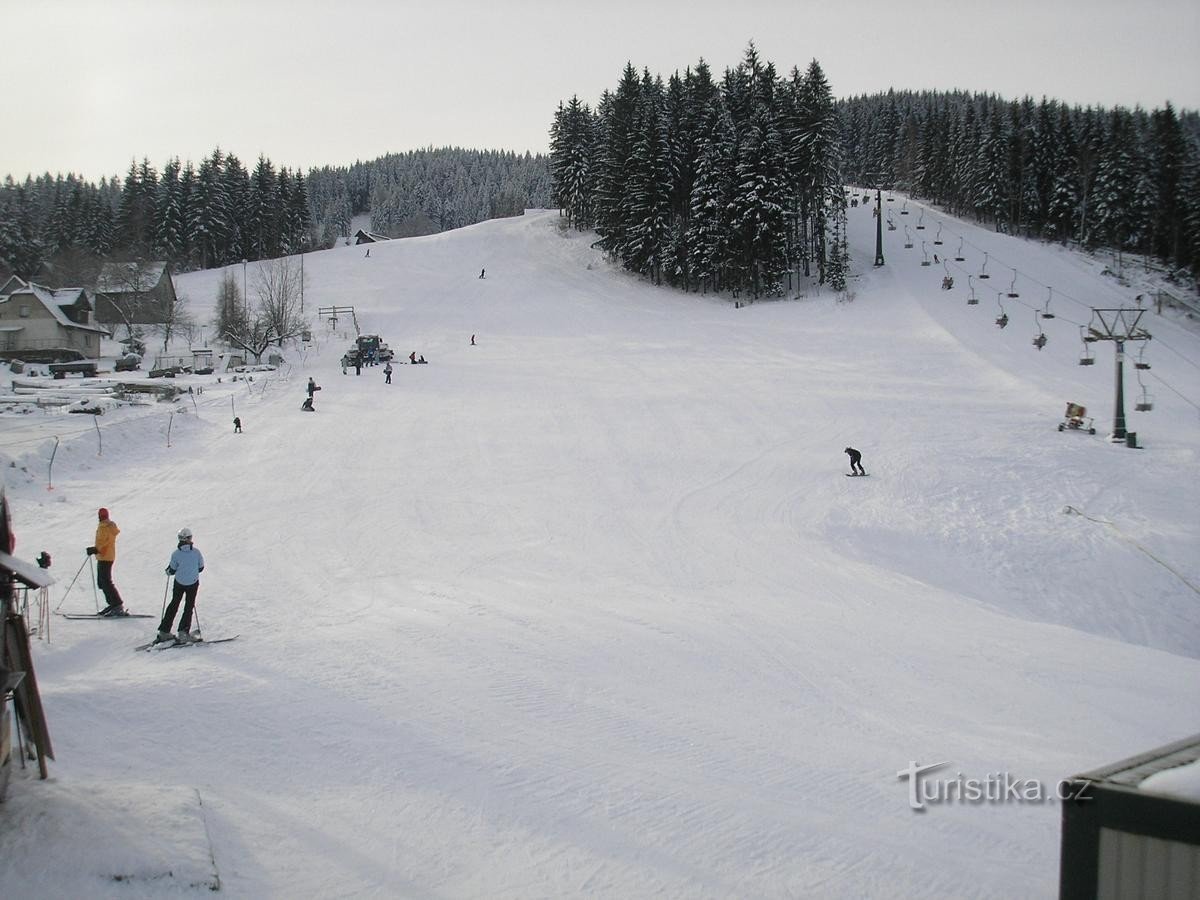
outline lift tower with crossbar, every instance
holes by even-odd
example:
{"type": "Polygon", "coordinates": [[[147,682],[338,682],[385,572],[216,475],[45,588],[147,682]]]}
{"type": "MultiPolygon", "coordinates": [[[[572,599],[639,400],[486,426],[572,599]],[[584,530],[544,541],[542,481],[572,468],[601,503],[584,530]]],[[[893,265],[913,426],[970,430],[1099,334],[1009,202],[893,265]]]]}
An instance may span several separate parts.
{"type": "Polygon", "coordinates": [[[1125,342],[1150,340],[1152,336],[1138,325],[1145,310],[1122,308],[1117,309],[1092,309],[1093,316],[1084,340],[1088,342],[1103,341],[1114,341],[1116,353],[1115,404],[1113,430],[1109,440],[1116,442],[1124,442],[1127,436],[1124,403],[1123,378],[1124,348],[1125,342]]]}

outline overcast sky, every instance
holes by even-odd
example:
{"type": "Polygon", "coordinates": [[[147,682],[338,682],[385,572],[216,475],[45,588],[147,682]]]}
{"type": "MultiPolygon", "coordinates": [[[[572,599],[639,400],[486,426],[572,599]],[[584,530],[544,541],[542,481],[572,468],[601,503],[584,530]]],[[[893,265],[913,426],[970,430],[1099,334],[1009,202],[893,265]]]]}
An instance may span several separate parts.
{"type": "Polygon", "coordinates": [[[557,103],[575,94],[593,107],[603,90],[615,88],[625,61],[665,77],[704,58],[716,75],[739,62],[749,41],[783,73],[819,60],[837,97],[896,89],[965,89],[1014,97],[1043,95],[1081,105],[1200,108],[1200,3],[1195,0],[1015,0],[982,2],[754,0],[359,0],[349,3],[264,0],[0,0],[4,39],[0,57],[0,97],[4,114],[0,175],[73,171],[90,179],[126,172],[131,159],[146,156],[158,170],[170,156],[198,162],[218,145],[250,167],[260,153],[289,168],[336,165],[431,145],[546,152],[549,125],[557,103]]]}

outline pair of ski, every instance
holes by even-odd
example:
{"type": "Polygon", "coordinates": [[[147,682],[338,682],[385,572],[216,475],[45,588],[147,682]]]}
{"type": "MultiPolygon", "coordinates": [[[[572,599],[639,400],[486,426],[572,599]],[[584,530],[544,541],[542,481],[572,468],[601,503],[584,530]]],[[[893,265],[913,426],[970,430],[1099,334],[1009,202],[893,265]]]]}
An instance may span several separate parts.
{"type": "MultiPolygon", "coordinates": [[[[175,639],[167,641],[153,641],[136,647],[134,651],[164,650],[174,647],[190,646],[194,644],[211,644],[227,642],[237,639],[238,635],[230,637],[215,639],[202,639],[194,641],[179,641],[175,639]]],[[[98,613],[90,614],[76,614],[62,613],[64,618],[74,620],[117,620],[129,618],[156,618],[150,614],[137,614],[125,612],[121,614],[105,616],[98,613]]]]}
{"type": "Polygon", "coordinates": [[[234,641],[239,635],[230,637],[214,639],[200,639],[188,641],[180,641],[176,639],[164,641],[155,640],[135,647],[135,651],[157,651],[180,647],[185,647],[234,641]]]}

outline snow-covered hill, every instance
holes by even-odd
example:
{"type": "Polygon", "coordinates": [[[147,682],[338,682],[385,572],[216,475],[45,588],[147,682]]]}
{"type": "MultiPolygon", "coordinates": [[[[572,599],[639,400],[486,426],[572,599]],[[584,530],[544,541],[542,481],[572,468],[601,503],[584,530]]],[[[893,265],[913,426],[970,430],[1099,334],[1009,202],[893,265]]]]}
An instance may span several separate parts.
{"type": "MultiPolygon", "coordinates": [[[[1054,896],[1060,811],[1055,803],[937,803],[914,813],[904,769],[945,761],[944,780],[1007,775],[1044,784],[1199,730],[1198,341],[1176,322],[1148,314],[1155,410],[1135,414],[1136,378],[1128,371],[1130,425],[1146,449],[1111,444],[1112,346],[1095,344],[1096,366],[1078,366],[1087,307],[1129,305],[1133,297],[1081,257],[951,220],[909,202],[910,251],[902,229],[885,233],[887,266],[876,271],[870,208],[849,211],[855,300],[823,294],[746,306],[655,288],[614,269],[549,211],[424,238],[308,255],[306,305],[354,304],[362,327],[431,364],[341,375],[346,322],[317,324],[315,345],[284,372],[248,383],[194,379],[206,391],[172,420],[160,409],[106,421],[103,454],[79,422],[0,418],[20,553],[56,555],[55,606],[91,609],[87,573],[62,603],[103,504],[123,529],[115,578],[131,608],[158,614],[175,530],[189,525],[207,559],[198,608],[206,635],[241,635],[226,645],[134,655],[154,621],[55,622],[35,660],[57,753],[49,784],[24,775],[11,787],[0,837],[0,885],[5,895],[163,896],[215,881],[231,896],[745,897],[1054,896]],[[1056,430],[1069,399],[1096,413],[1099,436],[1056,430]],[[845,479],[847,444],[862,449],[870,479],[845,479]],[[309,374],[322,385],[315,416],[298,411],[309,374]],[[48,492],[44,473],[55,426],[64,437],[48,492]],[[923,240],[949,263],[922,267],[923,240]]],[[[182,278],[195,309],[212,302],[219,272],[182,278]]]]}

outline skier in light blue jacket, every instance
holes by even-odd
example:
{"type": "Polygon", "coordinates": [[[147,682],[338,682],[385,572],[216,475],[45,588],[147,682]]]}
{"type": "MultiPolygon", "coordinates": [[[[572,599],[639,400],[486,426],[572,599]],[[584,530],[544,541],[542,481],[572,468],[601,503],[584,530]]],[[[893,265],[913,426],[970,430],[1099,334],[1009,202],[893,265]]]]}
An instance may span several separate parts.
{"type": "Polygon", "coordinates": [[[199,575],[204,569],[203,554],[194,546],[192,531],[185,527],[178,532],[178,547],[172,554],[165,573],[169,576],[174,575],[172,598],[166,609],[156,638],[158,642],[172,640],[172,625],[181,600],[185,600],[183,613],[179,622],[179,630],[173,638],[180,642],[190,642],[200,640],[199,629],[192,633],[191,626],[199,583],[199,575]]]}

